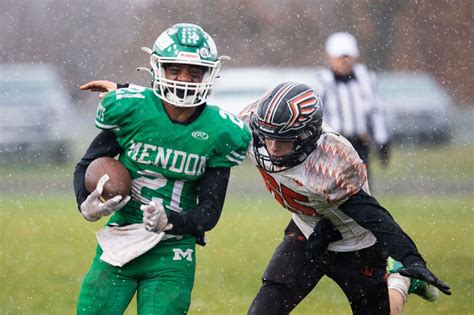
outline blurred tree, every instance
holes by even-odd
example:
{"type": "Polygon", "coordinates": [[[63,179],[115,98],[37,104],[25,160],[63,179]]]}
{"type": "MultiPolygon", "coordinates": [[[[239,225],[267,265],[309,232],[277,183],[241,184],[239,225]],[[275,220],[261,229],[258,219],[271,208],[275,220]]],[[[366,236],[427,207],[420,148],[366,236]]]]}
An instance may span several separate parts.
{"type": "Polygon", "coordinates": [[[371,0],[367,2],[367,15],[371,17],[373,28],[373,37],[369,39],[369,45],[373,48],[369,53],[369,59],[375,61],[375,69],[381,70],[385,69],[388,70],[392,68],[391,58],[392,56],[393,41],[394,35],[397,29],[397,17],[401,7],[408,1],[398,0],[400,1],[380,0],[371,0]]]}
{"type": "Polygon", "coordinates": [[[441,82],[447,85],[461,103],[473,103],[474,90],[472,86],[473,59],[472,54],[472,2],[465,0],[410,1],[368,0],[295,0],[222,0],[218,2],[211,0],[189,1],[184,0],[138,1],[118,0],[114,1],[98,0],[65,1],[61,0],[1,0],[0,5],[0,62],[52,62],[58,64],[65,78],[65,85],[76,99],[84,95],[77,90],[78,85],[90,79],[104,77],[118,81],[133,80],[146,85],[150,77],[132,75],[137,66],[148,65],[148,57],[139,51],[141,46],[150,46],[161,31],[173,24],[180,22],[190,22],[202,25],[216,40],[220,53],[233,56],[233,62],[224,66],[320,66],[324,64],[324,43],[326,36],[335,31],[348,31],[356,35],[360,43],[363,61],[376,70],[395,69],[419,69],[434,73],[441,82]]]}
{"type": "Polygon", "coordinates": [[[398,69],[421,70],[433,73],[443,85],[447,86],[449,91],[456,97],[461,104],[472,104],[474,93],[472,85],[472,74],[474,70],[472,47],[472,39],[473,29],[471,24],[473,8],[473,3],[469,1],[419,1],[415,3],[410,2],[401,8],[396,36],[393,41],[396,48],[392,56],[393,67],[398,69]]]}

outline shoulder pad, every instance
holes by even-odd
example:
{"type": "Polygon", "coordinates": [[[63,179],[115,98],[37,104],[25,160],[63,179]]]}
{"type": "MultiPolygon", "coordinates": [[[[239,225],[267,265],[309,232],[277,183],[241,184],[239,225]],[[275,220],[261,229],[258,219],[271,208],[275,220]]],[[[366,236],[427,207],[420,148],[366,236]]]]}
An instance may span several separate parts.
{"type": "Polygon", "coordinates": [[[249,124],[251,113],[255,111],[256,107],[257,107],[258,101],[256,101],[246,106],[238,115],[239,118],[248,126],[249,124]]]}
{"type": "Polygon", "coordinates": [[[339,204],[343,202],[352,195],[356,193],[360,190],[367,180],[367,175],[366,166],[360,158],[350,143],[343,137],[335,133],[328,132],[322,134],[315,151],[310,155],[305,163],[305,174],[311,190],[324,198],[328,204],[339,204]]]}
{"type": "Polygon", "coordinates": [[[222,128],[218,128],[218,140],[216,144],[217,155],[209,162],[209,166],[214,167],[231,167],[240,164],[246,156],[251,139],[250,131],[243,121],[238,118],[234,115],[216,107],[219,116],[217,121],[222,128]]]}
{"type": "Polygon", "coordinates": [[[107,93],[99,105],[96,114],[96,126],[101,129],[119,129],[125,118],[133,112],[139,102],[141,102],[147,97],[148,93],[147,89],[142,87],[135,86],[121,89],[107,93]]]}

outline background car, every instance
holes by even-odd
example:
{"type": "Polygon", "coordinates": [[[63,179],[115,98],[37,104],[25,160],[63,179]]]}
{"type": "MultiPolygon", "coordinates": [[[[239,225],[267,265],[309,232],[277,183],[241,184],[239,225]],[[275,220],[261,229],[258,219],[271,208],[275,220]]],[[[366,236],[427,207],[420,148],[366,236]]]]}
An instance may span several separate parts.
{"type": "Polygon", "coordinates": [[[284,68],[258,67],[244,68],[233,68],[223,69],[215,83],[212,94],[208,103],[217,105],[231,113],[238,114],[244,107],[257,100],[266,92],[280,83],[287,81],[292,81],[305,83],[311,86],[316,86],[316,68],[284,68]]]}
{"type": "MultiPolygon", "coordinates": [[[[398,72],[393,71],[377,73],[378,96],[384,108],[389,131],[395,142],[418,144],[439,144],[449,142],[452,138],[452,128],[450,122],[450,117],[453,110],[452,100],[445,89],[429,74],[421,72],[398,72]]],[[[217,105],[232,113],[237,114],[247,105],[261,97],[265,92],[280,83],[286,81],[302,82],[317,88],[317,68],[273,68],[258,67],[254,68],[233,68],[221,70],[220,77],[216,82],[209,103],[217,105]]]]}
{"type": "Polygon", "coordinates": [[[385,72],[377,74],[378,95],[385,109],[388,127],[392,135],[393,140],[397,142],[424,144],[439,144],[449,142],[452,138],[452,129],[450,117],[454,109],[451,98],[443,87],[438,83],[434,77],[427,73],[419,72],[385,72]]]}
{"type": "Polygon", "coordinates": [[[30,162],[47,160],[62,163],[67,160],[69,153],[69,146],[71,131],[71,105],[68,95],[62,87],[62,82],[53,64],[0,64],[0,149],[1,161],[26,161],[30,162]]]}

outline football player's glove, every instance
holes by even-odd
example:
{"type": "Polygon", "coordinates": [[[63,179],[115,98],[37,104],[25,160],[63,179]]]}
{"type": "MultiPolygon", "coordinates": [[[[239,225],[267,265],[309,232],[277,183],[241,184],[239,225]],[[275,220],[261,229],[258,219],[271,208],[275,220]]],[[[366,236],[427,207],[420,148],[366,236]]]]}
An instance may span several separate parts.
{"type": "Polygon", "coordinates": [[[316,225],[312,234],[308,237],[305,254],[308,259],[317,259],[322,256],[327,252],[327,248],[329,244],[338,240],[342,239],[341,233],[336,229],[334,227],[332,223],[329,219],[325,218],[320,220],[316,225]]]}
{"type": "Polygon", "coordinates": [[[168,224],[168,219],[166,213],[162,204],[158,204],[152,201],[149,205],[141,205],[140,209],[144,212],[143,215],[143,222],[145,226],[148,231],[158,233],[166,231],[172,229],[172,224],[168,224]]]}
{"type": "Polygon", "coordinates": [[[446,295],[451,295],[450,287],[443,282],[434,275],[424,264],[420,263],[415,263],[411,265],[399,270],[399,274],[406,277],[418,279],[426,282],[436,287],[446,295]]]}
{"type": "Polygon", "coordinates": [[[92,222],[97,220],[104,216],[107,216],[119,210],[125,206],[130,199],[130,195],[124,198],[120,195],[115,196],[112,198],[104,202],[101,199],[101,195],[103,191],[103,188],[107,180],[103,181],[100,181],[97,187],[87,198],[80,206],[81,213],[85,219],[92,222]]]}

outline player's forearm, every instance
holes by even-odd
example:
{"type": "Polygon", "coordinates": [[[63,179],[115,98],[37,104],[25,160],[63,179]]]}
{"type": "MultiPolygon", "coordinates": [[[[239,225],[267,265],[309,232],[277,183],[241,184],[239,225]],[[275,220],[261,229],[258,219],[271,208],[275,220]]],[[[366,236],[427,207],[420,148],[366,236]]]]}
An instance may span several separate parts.
{"type": "Polygon", "coordinates": [[[173,229],[168,232],[172,234],[182,235],[189,234],[197,236],[201,235],[206,231],[211,230],[217,223],[220,217],[224,203],[230,172],[230,168],[207,168],[203,177],[200,182],[199,201],[196,207],[184,213],[179,213],[172,211],[169,215],[169,223],[173,223],[173,229]]]}
{"type": "Polygon", "coordinates": [[[339,208],[363,227],[372,232],[377,239],[377,242],[387,249],[389,255],[402,263],[406,266],[416,262],[426,264],[415,244],[411,239],[401,228],[395,221],[388,211],[379,205],[377,201],[372,197],[361,190],[360,192],[353,196],[343,204],[339,208]]]}
{"type": "Polygon", "coordinates": [[[86,199],[89,194],[85,187],[85,174],[88,166],[96,158],[105,156],[114,157],[122,152],[122,150],[117,141],[115,134],[111,131],[102,131],[91,143],[85,154],[75,167],[73,182],[74,190],[78,207],[80,207],[81,203],[86,199]]]}
{"type": "Polygon", "coordinates": [[[79,210],[82,203],[87,197],[88,193],[85,187],[85,179],[84,181],[85,173],[87,168],[88,167],[78,163],[76,166],[74,173],[73,179],[74,193],[75,191],[76,200],[79,210]]]}

